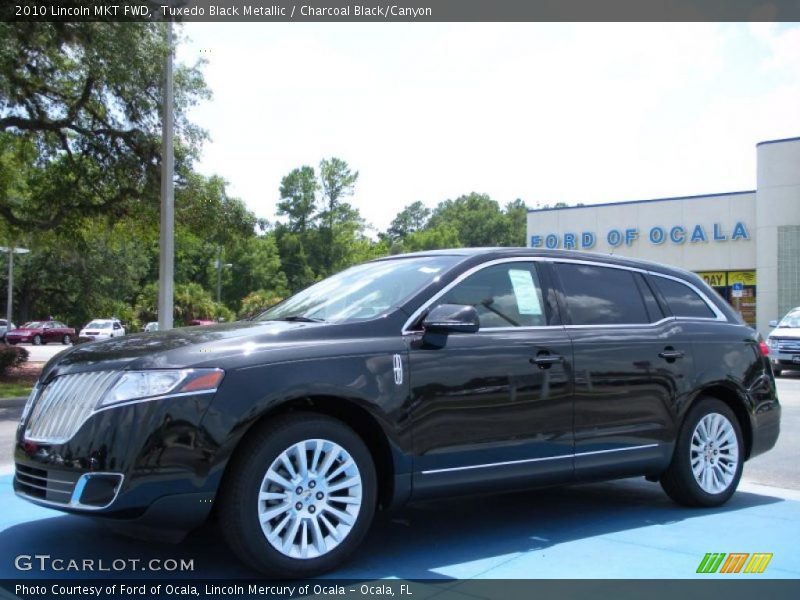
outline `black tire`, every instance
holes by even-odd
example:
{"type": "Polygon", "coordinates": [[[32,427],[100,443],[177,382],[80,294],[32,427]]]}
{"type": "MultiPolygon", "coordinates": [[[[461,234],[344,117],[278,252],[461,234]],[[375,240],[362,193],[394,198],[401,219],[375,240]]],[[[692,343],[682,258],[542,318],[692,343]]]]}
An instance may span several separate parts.
{"type": "Polygon", "coordinates": [[[723,402],[715,398],[700,397],[688,413],[678,436],[671,464],[661,477],[660,482],[663,489],[671,499],[680,504],[695,507],[712,507],[724,504],[734,493],[741,477],[745,455],[742,432],[737,418],[731,409],[723,402]],[[724,417],[732,426],[735,437],[738,455],[735,470],[732,479],[723,490],[717,493],[711,493],[703,489],[693,474],[691,449],[694,432],[701,420],[715,413],[724,417]]]}
{"type": "Polygon", "coordinates": [[[305,412],[290,414],[265,423],[249,434],[238,449],[219,492],[219,521],[226,541],[235,554],[246,564],[270,578],[307,578],[337,568],[358,547],[369,528],[375,512],[377,493],[377,482],[373,460],[365,444],[354,431],[337,419],[314,413],[305,412]],[[361,480],[361,505],[354,524],[340,543],[330,551],[315,558],[293,558],[282,553],[268,541],[259,521],[259,494],[266,473],[275,460],[286,450],[303,441],[320,439],[334,442],[346,451],[356,464],[361,480]]]}
{"type": "Polygon", "coordinates": [[[777,367],[773,367],[773,372],[775,377],[780,377],[783,371],[782,369],[777,367]]]}
{"type": "Polygon", "coordinates": [[[62,342],[64,345],[68,345],[72,343],[71,335],[67,334],[63,336],[62,342]]]}
{"type": "Polygon", "coordinates": [[[43,345],[44,341],[42,337],[39,335],[35,335],[32,339],[32,344],[37,346],[42,345],[43,345]]]}

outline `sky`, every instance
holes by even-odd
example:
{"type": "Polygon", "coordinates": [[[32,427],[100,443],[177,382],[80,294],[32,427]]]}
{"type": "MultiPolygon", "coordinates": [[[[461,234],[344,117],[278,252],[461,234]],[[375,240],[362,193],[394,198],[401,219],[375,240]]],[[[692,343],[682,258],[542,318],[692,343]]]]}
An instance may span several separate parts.
{"type": "Polygon", "coordinates": [[[203,74],[214,96],[191,110],[190,118],[210,133],[198,166],[201,173],[222,175],[229,183],[229,194],[241,198],[258,217],[274,220],[280,179],[294,168],[337,155],[360,173],[352,203],[376,232],[384,230],[403,207],[418,200],[428,206],[472,192],[486,193],[502,205],[521,197],[530,208],[560,202],[584,204],[756,189],[756,142],[800,136],[800,25],[690,23],[686,24],[398,23],[251,23],[192,23],[185,25],[176,60],[189,64],[204,58],[203,74]]]}

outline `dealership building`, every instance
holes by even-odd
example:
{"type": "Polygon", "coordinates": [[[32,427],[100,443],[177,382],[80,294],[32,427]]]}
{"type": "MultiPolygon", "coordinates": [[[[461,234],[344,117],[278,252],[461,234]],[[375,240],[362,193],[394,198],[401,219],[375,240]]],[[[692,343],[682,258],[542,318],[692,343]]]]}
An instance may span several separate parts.
{"type": "Polygon", "coordinates": [[[741,313],[746,321],[765,335],[770,331],[769,321],[783,316],[789,309],[800,305],[800,137],[757,143],[757,177],[755,190],[683,197],[628,201],[553,209],[530,210],[527,219],[528,244],[533,247],[571,249],[627,256],[670,264],[698,273],[741,313]]]}

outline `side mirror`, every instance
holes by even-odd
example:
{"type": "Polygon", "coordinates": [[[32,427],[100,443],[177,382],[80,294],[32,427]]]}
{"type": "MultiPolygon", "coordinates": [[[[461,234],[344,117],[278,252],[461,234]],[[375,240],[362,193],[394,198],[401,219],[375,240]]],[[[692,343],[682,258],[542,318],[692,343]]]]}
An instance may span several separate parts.
{"type": "Polygon", "coordinates": [[[423,321],[422,325],[426,332],[435,333],[473,333],[478,331],[480,326],[479,319],[476,309],[472,306],[467,305],[443,304],[432,309],[427,315],[423,321]]]}
{"type": "Polygon", "coordinates": [[[768,322],[769,327],[776,328],[778,325],[778,321],[776,320],[772,320],[768,322]]]}

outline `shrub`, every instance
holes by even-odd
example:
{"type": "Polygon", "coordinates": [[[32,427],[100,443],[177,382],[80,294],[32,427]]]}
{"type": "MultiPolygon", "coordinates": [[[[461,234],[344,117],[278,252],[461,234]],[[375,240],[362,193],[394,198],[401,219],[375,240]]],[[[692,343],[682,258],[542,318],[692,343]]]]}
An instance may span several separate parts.
{"type": "Polygon", "coordinates": [[[10,367],[17,367],[28,361],[29,353],[26,348],[8,345],[0,345],[0,374],[4,373],[10,367]]]}

